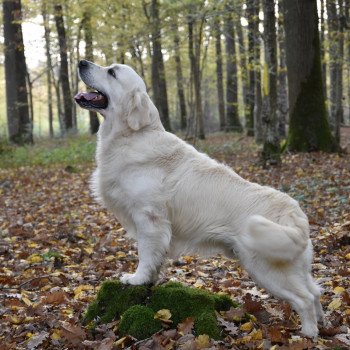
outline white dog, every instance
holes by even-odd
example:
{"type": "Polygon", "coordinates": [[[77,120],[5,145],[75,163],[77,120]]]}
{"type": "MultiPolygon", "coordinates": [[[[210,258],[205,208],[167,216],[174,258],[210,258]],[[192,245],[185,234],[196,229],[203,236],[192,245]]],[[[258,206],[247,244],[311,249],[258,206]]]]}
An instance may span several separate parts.
{"type": "Polygon", "coordinates": [[[129,235],[138,241],[139,264],[135,273],[123,275],[121,279],[124,283],[138,285],[155,281],[166,256],[176,256],[183,253],[203,253],[207,254],[223,253],[229,256],[237,256],[244,267],[258,284],[275,296],[288,301],[300,316],[304,335],[316,337],[318,333],[317,321],[323,322],[324,317],[319,298],[321,292],[311,276],[312,244],[309,237],[308,220],[296,201],[285,194],[271,188],[246,181],[228,167],[215,161],[172,134],[165,131],[161,123],[158,112],[148,95],[143,81],[131,67],[120,64],[103,67],[84,60],[79,63],[80,78],[97,92],[80,93],[75,96],[76,102],[84,108],[98,111],[105,119],[99,130],[96,156],[97,168],[92,177],[92,187],[95,195],[105,207],[114,213],[129,235]]]}

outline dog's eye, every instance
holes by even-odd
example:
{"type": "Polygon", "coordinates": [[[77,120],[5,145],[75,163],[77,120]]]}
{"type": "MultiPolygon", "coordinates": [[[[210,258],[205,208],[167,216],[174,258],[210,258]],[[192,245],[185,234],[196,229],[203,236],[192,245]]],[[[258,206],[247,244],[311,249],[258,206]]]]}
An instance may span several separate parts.
{"type": "Polygon", "coordinates": [[[113,69],[109,69],[108,71],[108,75],[109,74],[115,78],[116,78],[116,75],[114,70],[113,69]]]}

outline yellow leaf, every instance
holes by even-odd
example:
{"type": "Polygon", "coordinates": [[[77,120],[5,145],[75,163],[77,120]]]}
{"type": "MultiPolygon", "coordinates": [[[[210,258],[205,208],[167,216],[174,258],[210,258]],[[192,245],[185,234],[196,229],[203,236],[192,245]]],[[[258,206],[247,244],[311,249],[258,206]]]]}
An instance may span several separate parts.
{"type": "Polygon", "coordinates": [[[26,334],[26,337],[30,339],[31,338],[33,337],[33,333],[29,332],[26,334]]]}
{"type": "Polygon", "coordinates": [[[27,297],[23,296],[22,295],[22,300],[27,306],[31,306],[32,304],[32,303],[27,297]]]}
{"type": "Polygon", "coordinates": [[[52,334],[51,335],[51,339],[54,340],[59,340],[61,337],[61,333],[60,329],[54,329],[52,334]]]}
{"type": "Polygon", "coordinates": [[[120,251],[116,253],[116,255],[118,259],[121,258],[125,258],[126,256],[125,252],[120,251]]]}
{"type": "Polygon", "coordinates": [[[43,261],[43,259],[40,255],[36,254],[34,254],[30,255],[27,259],[27,262],[31,264],[35,263],[39,263],[43,261]]]}
{"type": "Polygon", "coordinates": [[[107,262],[110,262],[116,259],[116,257],[112,255],[107,256],[105,259],[107,262]]]}
{"type": "Polygon", "coordinates": [[[333,291],[335,294],[340,294],[344,292],[345,290],[345,288],[340,286],[338,286],[334,288],[333,291]]]}
{"type": "Polygon", "coordinates": [[[253,324],[252,322],[249,322],[245,323],[240,326],[240,330],[250,332],[253,328],[253,324]]]}
{"type": "Polygon", "coordinates": [[[95,250],[91,247],[88,247],[84,248],[85,252],[89,254],[92,254],[94,251],[95,250]]]}
{"type": "Polygon", "coordinates": [[[348,260],[350,260],[350,253],[346,254],[345,258],[348,260]]]}
{"type": "Polygon", "coordinates": [[[129,338],[127,337],[123,337],[121,338],[114,343],[114,345],[118,346],[117,347],[119,346],[123,348],[124,348],[125,344],[124,346],[125,341],[129,338]]]}
{"type": "Polygon", "coordinates": [[[89,285],[82,285],[78,286],[78,287],[74,289],[74,299],[78,299],[81,295],[83,291],[89,290],[93,289],[93,287],[89,285]]]}
{"type": "Polygon", "coordinates": [[[204,334],[203,335],[199,335],[196,340],[197,348],[197,349],[201,349],[208,348],[210,345],[210,339],[208,335],[204,334]]]}
{"type": "Polygon", "coordinates": [[[263,335],[261,330],[260,329],[258,330],[254,330],[249,334],[252,338],[252,340],[261,340],[263,339],[263,335]]]}
{"type": "Polygon", "coordinates": [[[20,324],[21,322],[21,320],[15,315],[13,316],[11,316],[10,319],[11,323],[16,324],[20,324]]]}
{"type": "Polygon", "coordinates": [[[328,305],[328,309],[330,310],[334,310],[339,309],[339,308],[341,305],[341,299],[337,298],[335,299],[328,305]]]}
{"type": "Polygon", "coordinates": [[[164,322],[168,322],[172,316],[170,310],[166,309],[162,309],[158,311],[157,311],[155,315],[154,314],[154,319],[158,319],[164,322]]]}
{"type": "Polygon", "coordinates": [[[28,247],[31,248],[37,248],[38,246],[38,244],[33,242],[32,242],[28,244],[28,247]]]}

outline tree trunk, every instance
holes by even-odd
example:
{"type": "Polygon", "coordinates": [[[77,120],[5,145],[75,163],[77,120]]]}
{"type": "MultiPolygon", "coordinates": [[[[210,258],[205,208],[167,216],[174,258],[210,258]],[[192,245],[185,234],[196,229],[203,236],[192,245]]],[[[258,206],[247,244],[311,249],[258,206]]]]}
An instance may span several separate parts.
{"type": "Polygon", "coordinates": [[[59,78],[63,100],[64,110],[64,132],[72,132],[73,126],[73,105],[69,80],[68,60],[67,51],[66,34],[65,30],[62,9],[62,5],[58,4],[54,6],[55,12],[55,19],[59,42],[60,52],[60,78],[59,78]]]}
{"type": "Polygon", "coordinates": [[[180,39],[178,33],[178,27],[175,22],[173,26],[174,34],[174,50],[176,69],[177,90],[179,102],[180,112],[180,127],[183,132],[187,129],[187,116],[185,96],[184,92],[183,79],[181,59],[180,48],[180,39]]]}
{"type": "Polygon", "coordinates": [[[152,61],[152,83],[153,93],[155,104],[158,108],[161,120],[166,130],[170,131],[171,127],[169,115],[166,81],[165,71],[162,51],[161,40],[161,34],[158,3],[158,0],[152,0],[151,5],[152,33],[152,44],[153,48],[152,61]]]}
{"type": "MultiPolygon", "coordinates": [[[[83,25],[85,37],[85,56],[87,60],[92,61],[94,60],[93,53],[93,39],[92,35],[91,18],[91,14],[87,12],[84,13],[83,25]]],[[[91,134],[95,134],[98,132],[100,123],[96,112],[92,111],[89,111],[90,127],[90,132],[91,134]]]]}
{"type": "Polygon", "coordinates": [[[249,81],[247,95],[247,104],[246,108],[247,116],[246,122],[247,136],[254,136],[254,101],[255,91],[256,65],[256,48],[258,45],[258,25],[259,19],[256,15],[256,5],[255,0],[246,0],[246,15],[248,23],[248,71],[249,81]]]}
{"type": "Polygon", "coordinates": [[[201,139],[205,139],[204,127],[203,122],[203,114],[202,103],[201,88],[200,65],[200,49],[201,33],[201,29],[198,29],[197,37],[196,43],[194,43],[195,36],[194,35],[194,20],[192,16],[189,16],[188,21],[188,28],[189,52],[189,56],[191,68],[191,73],[193,80],[194,89],[195,117],[195,136],[197,136],[201,139]]]}
{"type": "Polygon", "coordinates": [[[304,1],[284,0],[284,14],[286,37],[286,60],[288,71],[288,75],[290,118],[289,132],[287,145],[290,150],[297,151],[314,151],[318,150],[329,151],[334,151],[339,149],[330,131],[324,97],[320,53],[317,11],[317,0],[312,0],[304,1]]]}
{"type": "Polygon", "coordinates": [[[53,112],[52,89],[52,79],[51,74],[52,68],[51,49],[50,32],[50,28],[46,5],[45,0],[42,5],[42,14],[44,26],[45,50],[46,48],[46,70],[47,84],[48,106],[48,111],[49,131],[50,138],[54,137],[53,118],[53,112]]]}
{"type": "Polygon", "coordinates": [[[239,0],[236,9],[237,13],[235,21],[237,30],[239,52],[239,63],[241,74],[241,79],[243,99],[243,108],[245,124],[249,126],[250,121],[249,118],[250,118],[249,114],[250,110],[249,99],[249,79],[247,69],[247,51],[244,38],[241,21],[242,11],[242,4],[239,0]]]}
{"type": "Polygon", "coordinates": [[[326,48],[325,31],[326,31],[325,24],[325,1],[327,0],[320,0],[320,43],[321,57],[322,73],[324,89],[324,94],[326,101],[327,99],[327,68],[326,57],[325,52],[326,54],[325,46],[326,48]]]}
{"type": "Polygon", "coordinates": [[[3,0],[3,7],[4,39],[6,94],[8,127],[9,137],[10,141],[18,144],[33,143],[32,125],[30,119],[26,81],[27,71],[24,53],[24,49],[21,22],[22,15],[21,8],[21,0],[3,0]]]}
{"type": "Polygon", "coordinates": [[[220,131],[224,131],[226,127],[225,112],[224,92],[223,81],[223,61],[222,57],[221,36],[221,30],[220,19],[219,15],[217,15],[214,22],[215,49],[216,55],[216,77],[217,87],[218,105],[218,109],[220,125],[220,131]]]}
{"type": "Polygon", "coordinates": [[[243,131],[238,112],[238,97],[237,74],[237,61],[235,45],[235,37],[234,24],[232,14],[234,5],[232,0],[229,0],[225,5],[224,27],[224,31],[226,42],[226,70],[227,74],[226,89],[226,115],[227,131],[234,131],[241,132],[243,131]]]}
{"type": "Polygon", "coordinates": [[[333,132],[338,143],[340,142],[340,124],[343,118],[342,95],[342,87],[343,83],[342,74],[342,65],[344,50],[343,27],[341,24],[340,17],[342,16],[343,8],[342,0],[338,0],[339,8],[337,12],[336,2],[333,0],[327,0],[328,29],[329,45],[330,45],[329,52],[330,87],[330,125],[333,132]]]}
{"type": "Polygon", "coordinates": [[[279,15],[278,20],[278,43],[279,53],[278,57],[279,59],[278,64],[277,85],[278,83],[277,92],[277,111],[278,127],[279,135],[282,139],[286,137],[286,125],[288,113],[288,101],[287,78],[287,73],[285,51],[285,36],[283,24],[283,5],[282,0],[278,0],[278,11],[279,15]]]}
{"type": "Polygon", "coordinates": [[[276,164],[280,163],[280,152],[279,137],[277,117],[277,41],[276,34],[275,11],[275,7],[274,0],[263,0],[264,24],[264,37],[265,59],[264,69],[263,92],[263,113],[262,117],[263,129],[263,135],[264,139],[263,144],[262,159],[264,163],[276,164]]]}

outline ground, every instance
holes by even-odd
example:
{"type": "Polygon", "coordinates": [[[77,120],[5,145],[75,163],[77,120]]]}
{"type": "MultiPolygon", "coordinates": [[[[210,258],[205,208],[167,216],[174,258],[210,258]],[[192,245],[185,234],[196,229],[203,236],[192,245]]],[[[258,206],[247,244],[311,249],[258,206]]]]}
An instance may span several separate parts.
{"type": "Polygon", "coordinates": [[[221,314],[218,319],[228,335],[222,343],[212,341],[204,335],[192,334],[193,323],[189,318],[176,328],[166,321],[167,329],[147,340],[138,342],[128,337],[119,338],[117,331],[117,321],[91,329],[81,323],[85,309],[93,299],[101,282],[118,276],[123,272],[134,270],[137,263],[136,245],[124,236],[124,231],[115,218],[104,210],[91,198],[88,185],[94,165],[92,161],[87,163],[61,163],[48,166],[40,165],[0,169],[0,349],[114,349],[131,346],[142,349],[225,349],[326,349],[331,348],[346,349],[350,347],[349,331],[350,313],[349,269],[350,255],[349,242],[350,220],[350,156],[324,153],[298,154],[283,154],[281,167],[264,169],[259,164],[258,151],[250,139],[229,135],[218,135],[197,146],[219,160],[225,162],[244,178],[258,183],[272,186],[288,193],[299,201],[309,218],[315,254],[312,272],[324,291],[321,301],[329,321],[316,341],[302,337],[299,331],[299,319],[286,304],[273,298],[253,283],[245,271],[240,268],[238,261],[226,259],[220,256],[208,259],[184,255],[179,261],[169,261],[163,272],[162,279],[176,281],[211,291],[227,293],[242,306],[221,314]],[[246,312],[251,315],[247,320],[246,312]]]}

